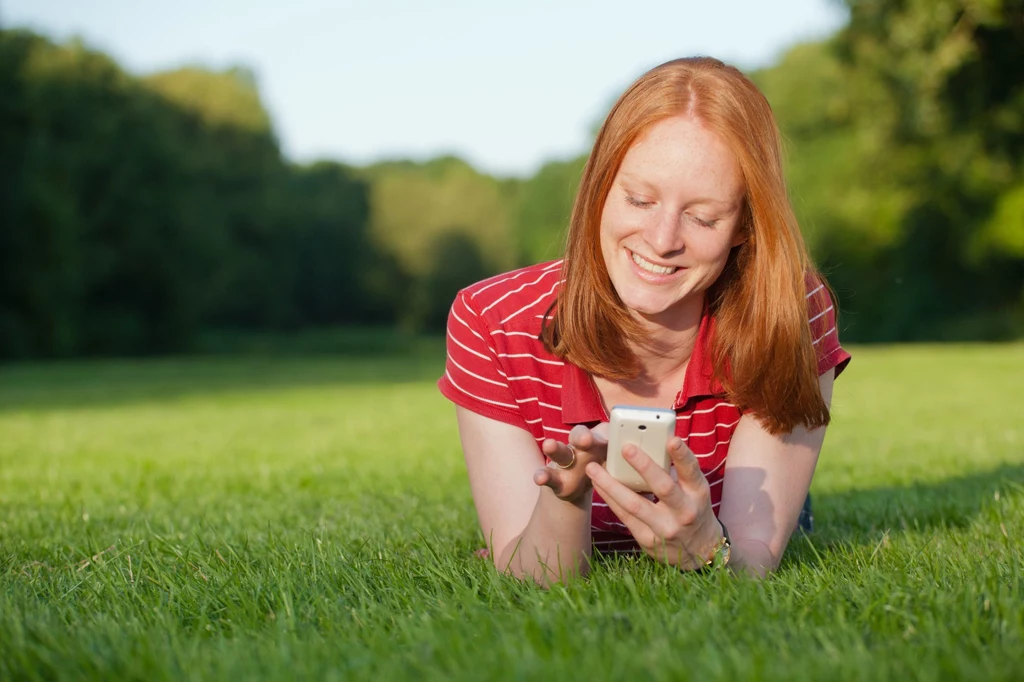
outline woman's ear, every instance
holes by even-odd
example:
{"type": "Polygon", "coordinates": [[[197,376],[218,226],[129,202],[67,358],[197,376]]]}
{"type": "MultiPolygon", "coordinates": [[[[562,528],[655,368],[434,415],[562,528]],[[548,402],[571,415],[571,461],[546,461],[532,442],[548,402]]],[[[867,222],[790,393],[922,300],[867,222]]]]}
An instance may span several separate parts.
{"type": "Polygon", "coordinates": [[[742,212],[742,217],[738,224],[735,232],[730,243],[730,248],[735,248],[746,243],[751,235],[753,227],[751,214],[748,205],[745,205],[742,212]]]}
{"type": "Polygon", "coordinates": [[[743,221],[738,226],[730,242],[731,248],[735,248],[744,244],[747,243],[751,235],[752,227],[749,217],[745,217],[743,221]]]}

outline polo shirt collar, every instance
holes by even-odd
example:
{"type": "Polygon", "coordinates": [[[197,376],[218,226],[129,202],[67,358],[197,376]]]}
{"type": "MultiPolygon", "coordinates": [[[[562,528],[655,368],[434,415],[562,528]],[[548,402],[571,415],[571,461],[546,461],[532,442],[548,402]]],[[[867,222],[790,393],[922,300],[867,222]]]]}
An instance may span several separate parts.
{"type": "MultiPolygon", "coordinates": [[[[682,409],[692,398],[719,394],[724,392],[721,384],[714,376],[710,347],[710,342],[714,328],[714,320],[705,306],[701,319],[693,352],[689,361],[681,390],[677,393],[673,409],[682,409]]],[[[604,422],[609,419],[593,380],[589,374],[570,362],[564,362],[562,379],[562,420],[564,424],[583,424],[604,422]]]]}
{"type": "Polygon", "coordinates": [[[610,419],[606,413],[599,394],[590,374],[586,372],[571,362],[566,361],[563,366],[562,387],[562,420],[564,424],[583,424],[604,422],[610,419]]]}
{"type": "Polygon", "coordinates": [[[724,393],[724,389],[720,381],[714,377],[714,371],[710,345],[714,330],[715,322],[706,305],[700,323],[694,348],[684,378],[683,387],[677,395],[674,408],[679,410],[691,399],[696,397],[711,396],[724,393]]]}

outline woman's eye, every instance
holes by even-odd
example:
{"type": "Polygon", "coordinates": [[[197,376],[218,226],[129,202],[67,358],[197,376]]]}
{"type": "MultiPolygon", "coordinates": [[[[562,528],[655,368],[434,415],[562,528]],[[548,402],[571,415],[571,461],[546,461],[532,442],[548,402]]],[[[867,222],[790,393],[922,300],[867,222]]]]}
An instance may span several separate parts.
{"type": "Polygon", "coordinates": [[[635,198],[629,195],[626,195],[626,199],[629,204],[636,207],[641,208],[646,208],[652,205],[655,202],[649,201],[643,201],[635,198]]]}
{"type": "Polygon", "coordinates": [[[709,220],[705,220],[695,216],[690,216],[694,221],[703,227],[709,228],[713,228],[717,223],[719,219],[709,220]]]}

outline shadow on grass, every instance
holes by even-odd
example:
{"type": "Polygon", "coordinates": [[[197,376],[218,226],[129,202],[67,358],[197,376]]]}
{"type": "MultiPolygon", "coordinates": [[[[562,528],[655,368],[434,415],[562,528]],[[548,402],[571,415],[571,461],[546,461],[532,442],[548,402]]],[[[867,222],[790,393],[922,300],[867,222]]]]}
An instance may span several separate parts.
{"type": "Polygon", "coordinates": [[[179,400],[185,398],[244,392],[259,392],[346,384],[393,384],[436,380],[444,370],[444,342],[428,339],[404,352],[367,353],[356,355],[284,355],[210,356],[140,359],[69,361],[0,365],[0,413],[16,411],[43,411],[55,409],[77,409],[179,400]]]}
{"type": "MultiPolygon", "coordinates": [[[[822,563],[821,550],[842,547],[876,545],[886,532],[939,530],[966,527],[992,502],[997,490],[1003,498],[1013,495],[1024,495],[1024,464],[1007,464],[993,469],[932,483],[882,487],[828,494],[814,494],[813,500],[816,528],[810,535],[794,534],[782,566],[806,565],[817,566],[822,563]]],[[[646,554],[634,543],[623,542],[614,549],[595,551],[593,562],[607,566],[619,566],[638,562],[645,566],[646,554]]],[[[762,506],[761,513],[770,513],[770,509],[762,506]]]]}
{"type": "Polygon", "coordinates": [[[788,562],[817,564],[816,549],[850,546],[876,545],[886,532],[923,531],[964,528],[971,524],[994,499],[997,492],[1003,497],[1024,494],[1024,464],[1005,464],[994,469],[936,482],[814,495],[814,508],[817,529],[806,538],[795,536],[787,555],[788,562]]]}

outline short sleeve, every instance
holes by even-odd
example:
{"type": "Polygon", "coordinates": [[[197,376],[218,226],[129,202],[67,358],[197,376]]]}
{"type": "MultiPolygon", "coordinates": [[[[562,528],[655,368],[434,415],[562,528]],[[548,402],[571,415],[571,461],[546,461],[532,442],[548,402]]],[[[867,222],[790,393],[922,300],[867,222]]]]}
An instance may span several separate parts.
{"type": "Polygon", "coordinates": [[[851,360],[851,355],[841,347],[837,327],[837,320],[834,302],[827,286],[817,277],[807,276],[807,305],[812,343],[816,351],[819,376],[834,368],[837,378],[851,360]]]}
{"type": "Polygon", "coordinates": [[[455,404],[486,417],[526,429],[526,424],[509,386],[506,373],[500,367],[492,336],[464,290],[456,298],[449,312],[446,343],[447,353],[445,373],[438,382],[439,391],[455,404]]]}

